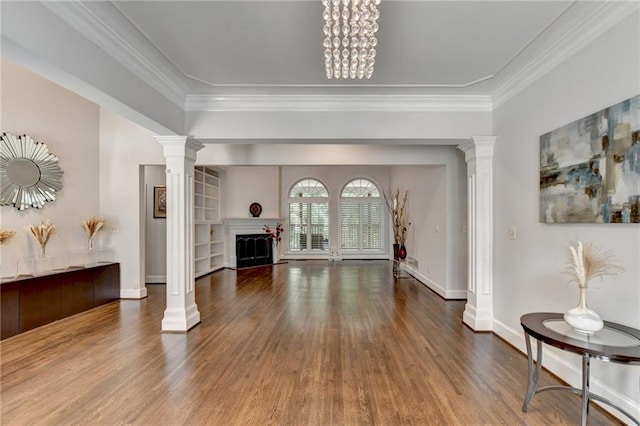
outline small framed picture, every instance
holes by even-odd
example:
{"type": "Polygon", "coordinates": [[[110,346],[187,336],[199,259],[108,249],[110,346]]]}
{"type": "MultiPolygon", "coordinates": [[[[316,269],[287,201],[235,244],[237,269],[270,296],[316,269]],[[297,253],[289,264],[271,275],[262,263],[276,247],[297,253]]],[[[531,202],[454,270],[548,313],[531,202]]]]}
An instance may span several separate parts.
{"type": "Polygon", "coordinates": [[[166,196],[166,186],[154,186],[154,218],[166,218],[167,197],[166,196]]]}

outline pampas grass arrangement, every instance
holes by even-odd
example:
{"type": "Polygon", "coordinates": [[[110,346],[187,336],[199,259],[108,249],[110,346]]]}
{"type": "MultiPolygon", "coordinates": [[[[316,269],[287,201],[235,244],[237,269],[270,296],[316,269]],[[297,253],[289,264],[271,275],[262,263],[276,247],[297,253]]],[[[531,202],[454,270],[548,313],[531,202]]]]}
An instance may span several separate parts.
{"type": "Polygon", "coordinates": [[[604,251],[601,247],[596,247],[591,243],[583,244],[580,240],[568,246],[569,265],[565,272],[572,277],[570,282],[576,282],[580,288],[587,288],[589,281],[597,277],[611,276],[625,270],[616,262],[615,257],[611,251],[604,251]]]}
{"type": "Polygon", "coordinates": [[[87,235],[89,242],[89,250],[92,250],[93,246],[93,240],[98,231],[104,226],[105,220],[96,216],[92,216],[82,221],[82,225],[87,235]]]}
{"type": "Polygon", "coordinates": [[[10,230],[0,229],[0,244],[5,243],[3,242],[9,239],[13,236],[15,235],[15,231],[10,230]]]}
{"type": "Polygon", "coordinates": [[[52,235],[56,234],[55,227],[49,219],[45,220],[47,221],[42,221],[41,225],[36,226],[30,224],[24,228],[29,231],[39,245],[40,247],[40,253],[41,257],[45,257],[45,251],[46,245],[50,239],[52,235]]]}

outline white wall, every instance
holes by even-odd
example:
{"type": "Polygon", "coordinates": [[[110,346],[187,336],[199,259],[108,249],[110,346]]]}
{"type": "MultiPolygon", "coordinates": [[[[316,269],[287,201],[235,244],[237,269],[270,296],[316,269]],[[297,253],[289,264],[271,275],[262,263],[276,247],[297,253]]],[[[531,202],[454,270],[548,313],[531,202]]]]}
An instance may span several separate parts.
{"type": "Polygon", "coordinates": [[[380,139],[464,139],[474,135],[488,135],[491,131],[491,112],[362,112],[358,111],[342,112],[289,112],[187,112],[185,122],[187,133],[199,139],[244,139],[253,140],[260,139],[273,140],[300,139],[328,141],[335,139],[347,140],[352,139],[373,143],[380,139]]]}
{"type": "MultiPolygon", "coordinates": [[[[561,273],[566,266],[565,248],[570,240],[578,239],[591,242],[613,250],[627,272],[593,284],[588,293],[590,307],[605,319],[640,329],[640,227],[636,224],[539,224],[539,136],[547,132],[640,93],[640,16],[636,13],[560,65],[533,85],[495,111],[494,122],[496,136],[494,190],[495,197],[494,222],[495,263],[493,284],[495,316],[494,331],[520,348],[524,347],[519,318],[524,313],[536,311],[564,312],[577,304],[578,290],[574,284],[567,284],[567,276],[561,273]],[[509,240],[507,233],[508,226],[517,227],[517,240],[509,240]]],[[[592,385],[597,392],[626,408],[640,418],[640,368],[594,361],[592,365],[593,375],[592,385]]],[[[579,384],[579,359],[575,356],[555,351],[546,356],[545,365],[561,377],[575,385],[579,384]]]]}
{"type": "Polygon", "coordinates": [[[156,165],[152,166],[143,166],[144,192],[145,201],[144,206],[145,234],[145,283],[166,283],[166,218],[154,218],[154,187],[160,185],[166,185],[166,169],[164,165],[156,165]]]}
{"type": "Polygon", "coordinates": [[[223,180],[223,202],[224,218],[250,218],[249,207],[251,203],[256,202],[262,206],[263,210],[260,218],[281,218],[279,209],[280,191],[280,174],[279,167],[259,167],[239,167],[226,167],[223,180]]]}
{"type": "Polygon", "coordinates": [[[391,175],[391,191],[400,190],[400,197],[404,197],[404,192],[408,190],[407,220],[411,222],[407,235],[406,245],[408,256],[418,261],[418,270],[435,286],[444,288],[447,272],[445,267],[447,252],[446,224],[447,220],[446,201],[446,170],[444,166],[432,166],[426,167],[408,166],[406,167],[393,167],[391,175]]]}
{"type": "Polygon", "coordinates": [[[121,264],[121,298],[138,298],[146,296],[144,265],[140,260],[145,258],[145,227],[146,217],[153,212],[146,212],[145,206],[143,165],[164,165],[165,161],[161,145],[153,139],[154,133],[103,108],[100,111],[100,203],[101,213],[109,222],[111,231],[114,226],[117,232],[109,232],[109,244],[117,253],[117,259],[121,264]]]}
{"type": "MultiPolygon", "coordinates": [[[[63,172],[63,189],[57,193],[57,200],[46,204],[43,209],[28,209],[21,212],[10,206],[0,206],[0,228],[16,231],[16,235],[1,247],[1,258],[3,263],[26,257],[38,256],[39,249],[23,226],[30,224],[38,225],[43,220],[50,219],[58,230],[47,245],[47,256],[59,257],[70,251],[87,249],[87,239],[82,226],[82,221],[92,215],[99,215],[99,164],[98,155],[99,109],[97,105],[82,98],[5,59],[0,59],[2,96],[1,101],[1,130],[17,135],[27,134],[37,141],[46,143],[50,151],[59,158],[59,164],[63,172]]],[[[100,231],[95,241],[96,247],[103,246],[104,232],[100,231]]]]}
{"type": "Polygon", "coordinates": [[[407,244],[408,256],[418,261],[418,265],[412,273],[429,287],[443,297],[449,299],[466,299],[467,278],[466,221],[466,171],[462,152],[450,150],[451,160],[447,165],[423,167],[415,166],[393,167],[391,173],[391,187],[409,191],[408,213],[412,224],[409,230],[407,244]]]}

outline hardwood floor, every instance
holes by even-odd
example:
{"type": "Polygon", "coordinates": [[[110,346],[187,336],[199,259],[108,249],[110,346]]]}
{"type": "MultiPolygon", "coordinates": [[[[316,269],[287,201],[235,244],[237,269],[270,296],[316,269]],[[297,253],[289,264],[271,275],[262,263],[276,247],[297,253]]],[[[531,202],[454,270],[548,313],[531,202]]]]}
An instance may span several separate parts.
{"type": "MultiPolygon", "coordinates": [[[[306,261],[237,271],[223,270],[198,280],[195,294],[203,322],[187,334],[164,334],[159,331],[165,302],[164,285],[148,285],[148,299],[117,301],[0,342],[1,397],[0,425],[132,424],[137,425],[302,425],[417,424],[436,425],[525,424],[530,425],[579,424],[580,398],[567,392],[547,392],[535,396],[528,413],[520,412],[526,385],[526,357],[490,333],[475,333],[462,324],[463,301],[446,302],[414,279],[393,280],[390,262],[379,261],[330,263],[306,261]]],[[[615,424],[615,420],[592,407],[588,424],[615,424]]],[[[545,371],[539,384],[553,384],[556,380],[545,371]]]]}

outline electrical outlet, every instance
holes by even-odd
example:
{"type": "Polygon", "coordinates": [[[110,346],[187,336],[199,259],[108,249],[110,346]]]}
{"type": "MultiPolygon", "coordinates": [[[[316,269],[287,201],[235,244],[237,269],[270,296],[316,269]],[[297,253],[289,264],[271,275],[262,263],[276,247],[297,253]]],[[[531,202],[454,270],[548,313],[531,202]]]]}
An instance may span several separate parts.
{"type": "Polygon", "coordinates": [[[118,225],[114,225],[116,224],[112,225],[111,226],[111,233],[115,233],[113,234],[119,233],[119,229],[118,225]]]}
{"type": "Polygon", "coordinates": [[[431,273],[431,269],[430,266],[427,266],[426,269],[426,273],[429,274],[431,273]]]}
{"type": "Polygon", "coordinates": [[[434,228],[435,232],[438,233],[440,232],[440,227],[439,225],[435,225],[434,228]]]}

